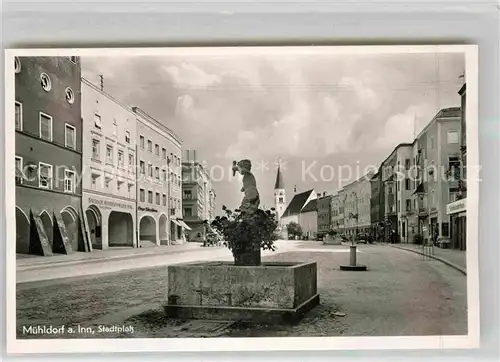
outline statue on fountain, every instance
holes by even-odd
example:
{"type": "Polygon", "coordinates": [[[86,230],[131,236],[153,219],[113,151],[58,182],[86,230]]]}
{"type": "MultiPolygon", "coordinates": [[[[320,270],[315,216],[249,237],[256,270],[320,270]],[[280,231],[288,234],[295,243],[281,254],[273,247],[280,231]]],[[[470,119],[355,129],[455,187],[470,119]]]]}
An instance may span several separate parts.
{"type": "Polygon", "coordinates": [[[260,198],[255,178],[251,171],[251,160],[245,159],[238,162],[233,161],[233,177],[237,171],[243,176],[243,186],[240,191],[244,193],[244,195],[239,209],[241,213],[243,218],[249,218],[257,211],[260,204],[260,198]]]}

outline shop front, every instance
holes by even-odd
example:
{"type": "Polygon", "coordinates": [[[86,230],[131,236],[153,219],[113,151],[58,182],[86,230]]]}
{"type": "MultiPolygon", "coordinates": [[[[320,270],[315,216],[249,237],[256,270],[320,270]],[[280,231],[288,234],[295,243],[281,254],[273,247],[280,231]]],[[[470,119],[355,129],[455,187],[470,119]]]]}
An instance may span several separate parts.
{"type": "Polygon", "coordinates": [[[450,215],[451,233],[451,248],[465,251],[466,249],[466,199],[461,199],[447,205],[447,214],[450,215]]]}
{"type": "Polygon", "coordinates": [[[93,249],[100,249],[105,250],[111,247],[137,247],[136,236],[136,203],[132,201],[84,192],[82,204],[86,220],[88,238],[91,242],[93,249]]]}

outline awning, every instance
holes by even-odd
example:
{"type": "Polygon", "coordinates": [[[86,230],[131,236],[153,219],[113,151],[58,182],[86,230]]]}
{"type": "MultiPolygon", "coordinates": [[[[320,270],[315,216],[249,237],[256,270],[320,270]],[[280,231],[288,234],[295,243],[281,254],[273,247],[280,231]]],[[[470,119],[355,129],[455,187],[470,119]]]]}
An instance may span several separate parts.
{"type": "Polygon", "coordinates": [[[187,230],[192,230],[188,225],[181,220],[177,220],[177,222],[179,225],[187,230]]]}
{"type": "Polygon", "coordinates": [[[177,225],[182,227],[182,225],[180,225],[180,223],[176,220],[175,219],[171,219],[172,222],[177,225]]]}
{"type": "Polygon", "coordinates": [[[415,194],[423,193],[425,192],[424,185],[423,183],[419,183],[417,187],[413,193],[412,192],[413,196],[415,194]]]}

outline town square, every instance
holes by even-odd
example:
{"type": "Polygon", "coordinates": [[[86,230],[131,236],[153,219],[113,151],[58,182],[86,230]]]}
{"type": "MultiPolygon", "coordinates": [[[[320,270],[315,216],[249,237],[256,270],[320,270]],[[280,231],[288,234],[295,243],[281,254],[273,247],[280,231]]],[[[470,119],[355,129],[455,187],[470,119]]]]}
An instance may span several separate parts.
{"type": "Polygon", "coordinates": [[[430,48],[420,52],[339,52],[313,49],[311,55],[299,48],[284,50],[273,48],[218,49],[212,48],[136,56],[97,55],[15,56],[12,71],[15,77],[15,136],[16,316],[17,339],[64,338],[146,338],[408,336],[468,335],[467,257],[467,187],[474,165],[467,178],[467,77],[464,53],[430,48]]]}

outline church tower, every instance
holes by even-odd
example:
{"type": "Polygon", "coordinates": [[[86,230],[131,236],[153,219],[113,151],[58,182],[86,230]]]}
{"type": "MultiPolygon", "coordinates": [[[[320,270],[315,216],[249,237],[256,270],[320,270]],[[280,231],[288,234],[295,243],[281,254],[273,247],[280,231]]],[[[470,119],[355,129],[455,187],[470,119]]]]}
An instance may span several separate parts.
{"type": "Polygon", "coordinates": [[[275,205],[274,206],[276,211],[277,217],[278,222],[279,222],[286,208],[286,194],[283,179],[280,168],[280,165],[278,165],[276,180],[274,190],[275,205]]]}

